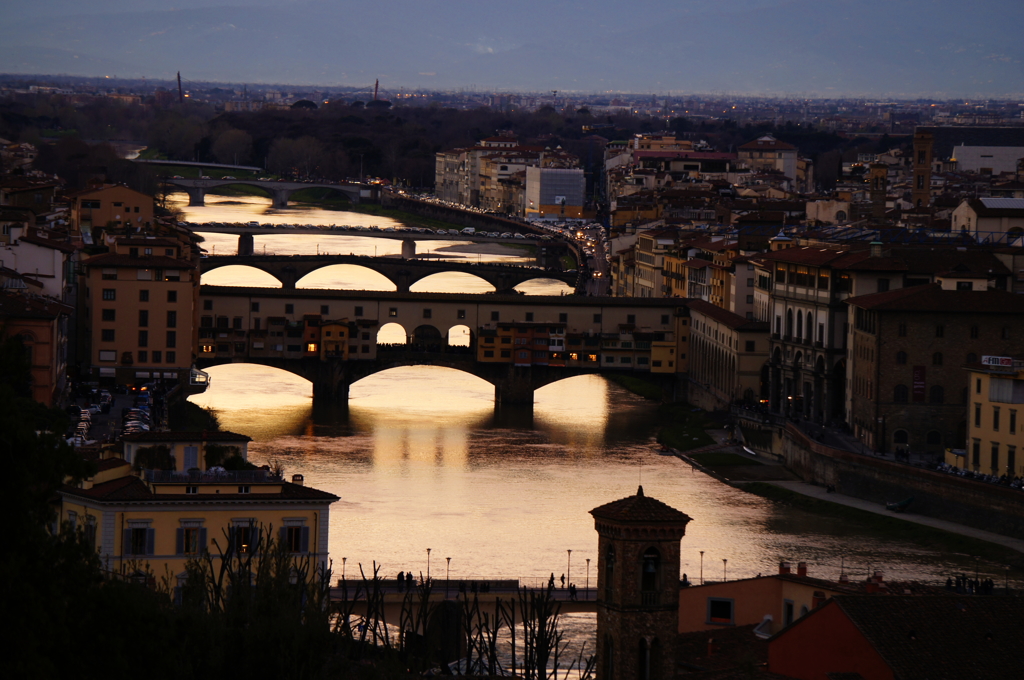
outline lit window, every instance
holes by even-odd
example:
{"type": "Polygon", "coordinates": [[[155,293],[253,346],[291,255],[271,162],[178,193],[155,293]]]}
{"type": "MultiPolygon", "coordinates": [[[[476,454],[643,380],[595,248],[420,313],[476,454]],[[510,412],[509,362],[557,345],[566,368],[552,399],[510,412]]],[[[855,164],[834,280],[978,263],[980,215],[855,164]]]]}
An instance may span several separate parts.
{"type": "Polygon", "coordinates": [[[307,346],[307,351],[310,352],[316,352],[317,350],[317,344],[315,343],[308,343],[307,346]]]}

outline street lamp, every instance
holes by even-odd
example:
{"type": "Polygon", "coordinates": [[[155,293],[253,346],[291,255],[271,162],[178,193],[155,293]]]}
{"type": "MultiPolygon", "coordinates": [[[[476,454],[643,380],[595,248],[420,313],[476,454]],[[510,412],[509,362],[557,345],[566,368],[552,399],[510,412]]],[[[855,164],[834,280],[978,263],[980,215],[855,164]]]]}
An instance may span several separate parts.
{"type": "Polygon", "coordinates": [[[567,583],[566,588],[571,584],[571,554],[572,550],[568,548],[567,553],[568,553],[567,560],[567,583]]]}
{"type": "Polygon", "coordinates": [[[345,569],[347,561],[347,557],[342,557],[343,567],[343,581],[345,578],[345,569]]]}
{"type": "Polygon", "coordinates": [[[446,557],[447,564],[446,573],[446,599],[448,598],[450,577],[450,565],[451,557],[446,557]]]}
{"type": "Polygon", "coordinates": [[[723,557],[723,580],[727,582],[727,559],[723,557]]]}
{"type": "Polygon", "coordinates": [[[701,550],[700,553],[701,558],[700,561],[700,578],[702,586],[704,584],[703,577],[703,562],[704,552],[706,551],[701,550]]]}
{"type": "Polygon", "coordinates": [[[426,548],[427,558],[427,570],[426,579],[428,583],[430,579],[430,560],[431,548],[426,548]]]}
{"type": "Polygon", "coordinates": [[[587,569],[586,574],[586,596],[589,601],[589,572],[590,558],[586,558],[587,569]]]}

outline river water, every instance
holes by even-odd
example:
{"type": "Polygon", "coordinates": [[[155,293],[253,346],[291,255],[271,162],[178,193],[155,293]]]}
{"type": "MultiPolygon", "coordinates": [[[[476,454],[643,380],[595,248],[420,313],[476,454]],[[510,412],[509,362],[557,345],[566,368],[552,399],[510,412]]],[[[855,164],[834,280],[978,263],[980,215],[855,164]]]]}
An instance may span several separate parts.
{"type": "MultiPolygon", "coordinates": [[[[281,461],[287,474],[302,473],[306,484],[341,496],[330,512],[330,551],[336,574],[352,577],[378,563],[388,578],[403,570],[456,579],[518,578],[534,586],[566,573],[577,586],[596,585],[596,535],[589,509],[635,493],[641,482],[646,492],[693,517],[682,542],[682,569],[692,580],[748,577],[776,572],[779,560],[807,561],[811,576],[837,580],[842,566],[855,580],[881,569],[888,580],[944,581],[949,574],[975,571],[972,556],[943,553],[897,542],[834,520],[783,507],[724,485],[672,457],[658,455],[653,443],[654,405],[597,376],[574,377],[537,390],[534,407],[495,411],[492,386],[473,376],[441,367],[403,367],[379,373],[353,384],[348,405],[313,405],[310,383],[289,373],[255,365],[236,364],[210,368],[211,388],[191,400],[216,412],[224,429],[252,436],[248,457],[257,464],[281,461]]],[[[256,238],[277,252],[311,252],[314,247],[331,248],[320,236],[278,235],[256,238]]],[[[364,217],[321,211],[287,211],[282,222],[353,224],[364,217]]],[[[233,216],[207,217],[208,221],[271,221],[250,204],[243,210],[233,216]]],[[[387,240],[337,237],[350,239],[345,248],[381,247],[387,240]]],[[[244,271],[216,283],[250,285],[251,272],[244,271]]],[[[981,571],[1001,583],[1003,566],[981,563],[981,571]]],[[[236,239],[211,235],[205,245],[228,249],[236,239]]],[[[226,210],[214,205],[187,211],[187,220],[204,221],[196,212],[226,210]]],[[[461,283],[441,282],[441,290],[464,290],[461,283]]],[[[356,272],[350,286],[366,283],[356,272]]],[[[585,617],[574,625],[588,627],[585,617]]]]}

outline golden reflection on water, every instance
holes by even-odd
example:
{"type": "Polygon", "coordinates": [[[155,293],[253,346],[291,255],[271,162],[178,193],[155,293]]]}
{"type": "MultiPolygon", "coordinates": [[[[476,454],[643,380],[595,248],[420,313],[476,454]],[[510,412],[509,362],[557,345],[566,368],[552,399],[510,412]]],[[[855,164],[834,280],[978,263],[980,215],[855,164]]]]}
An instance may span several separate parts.
{"type": "Polygon", "coordinates": [[[211,389],[192,400],[215,409],[224,428],[251,436],[250,460],[259,465],[276,459],[284,464],[287,474],[302,473],[308,485],[340,495],[330,514],[330,548],[335,567],[347,556],[349,576],[377,561],[391,577],[399,570],[425,571],[425,548],[433,548],[435,570],[452,556],[452,578],[525,578],[538,584],[554,571],[557,577],[567,569],[566,550],[572,549],[572,581],[583,586],[586,557],[596,569],[596,536],[589,511],[598,505],[634,494],[640,482],[647,493],[693,517],[682,543],[681,570],[696,580],[703,549],[705,579],[719,579],[727,558],[729,579],[774,572],[780,560],[809,562],[812,576],[837,579],[841,557],[853,579],[880,568],[889,580],[925,579],[935,581],[973,565],[968,556],[950,555],[897,543],[858,527],[777,506],[698,473],[676,458],[658,455],[651,439],[653,405],[595,376],[581,376],[538,389],[534,410],[519,412],[508,422],[494,406],[493,386],[473,376],[438,367],[409,367],[382,372],[352,385],[349,409],[333,416],[312,408],[309,384],[300,378],[266,367],[236,364],[211,368],[211,389]]]}

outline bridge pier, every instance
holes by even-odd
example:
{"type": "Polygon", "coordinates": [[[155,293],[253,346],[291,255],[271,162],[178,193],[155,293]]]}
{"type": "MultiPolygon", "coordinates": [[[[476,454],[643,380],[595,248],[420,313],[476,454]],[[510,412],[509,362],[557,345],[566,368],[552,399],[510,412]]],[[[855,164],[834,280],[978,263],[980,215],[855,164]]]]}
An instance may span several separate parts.
{"type": "Polygon", "coordinates": [[[412,239],[403,239],[402,244],[402,259],[411,259],[415,257],[416,253],[416,242],[412,239]]]}
{"type": "Polygon", "coordinates": [[[507,373],[495,382],[495,403],[499,405],[532,405],[534,401],[534,393],[533,378],[530,367],[518,367],[513,365],[508,367],[507,373]]]}
{"type": "Polygon", "coordinates": [[[252,234],[246,233],[239,235],[237,251],[237,255],[242,256],[250,256],[254,254],[254,238],[252,234]]]}
{"type": "Polygon", "coordinates": [[[201,207],[205,206],[205,189],[200,187],[196,187],[185,189],[189,197],[189,207],[201,207]]]}
{"type": "Polygon", "coordinates": [[[273,201],[273,207],[281,209],[288,207],[288,201],[292,192],[290,190],[282,189],[273,189],[272,193],[273,201]]]}
{"type": "Polygon", "coordinates": [[[317,380],[313,382],[313,395],[314,401],[334,401],[348,403],[350,384],[346,381],[317,380]]]}

